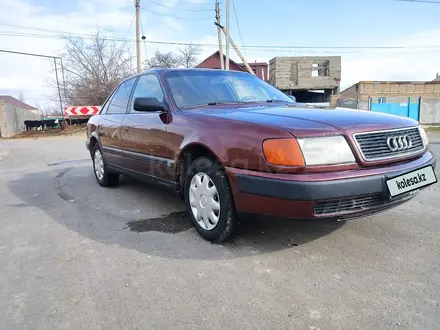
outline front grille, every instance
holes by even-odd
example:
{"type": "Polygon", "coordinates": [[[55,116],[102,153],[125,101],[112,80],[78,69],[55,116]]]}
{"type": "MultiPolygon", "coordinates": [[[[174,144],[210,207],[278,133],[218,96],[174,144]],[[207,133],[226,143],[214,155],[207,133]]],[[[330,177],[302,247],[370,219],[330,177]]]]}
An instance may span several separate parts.
{"type": "Polygon", "coordinates": [[[331,214],[346,213],[363,210],[364,209],[379,206],[385,203],[385,200],[383,200],[381,195],[374,195],[359,197],[354,198],[346,200],[339,200],[327,202],[320,202],[314,205],[314,215],[326,215],[331,214]]]}
{"type": "Polygon", "coordinates": [[[364,159],[368,161],[395,158],[416,153],[424,149],[423,142],[417,127],[415,128],[403,129],[384,131],[361,133],[354,134],[354,137],[360,149],[364,159]],[[407,136],[411,139],[412,145],[406,149],[393,151],[387,146],[387,139],[390,137],[396,137],[398,136],[407,136]]]}

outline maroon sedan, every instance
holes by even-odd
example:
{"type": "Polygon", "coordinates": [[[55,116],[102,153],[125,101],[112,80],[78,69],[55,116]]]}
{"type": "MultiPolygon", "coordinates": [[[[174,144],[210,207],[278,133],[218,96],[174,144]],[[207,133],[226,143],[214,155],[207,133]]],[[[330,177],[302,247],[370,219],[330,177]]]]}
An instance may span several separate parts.
{"type": "Polygon", "coordinates": [[[239,212],[256,213],[274,216],[306,219],[321,218],[342,219],[375,213],[398,205],[410,199],[421,189],[437,182],[434,170],[436,159],[428,149],[427,135],[418,122],[408,118],[357,110],[303,108],[278,90],[253,75],[241,72],[199,69],[164,69],[145,72],[123,81],[106,100],[100,113],[89,120],[86,146],[91,152],[96,179],[101,186],[117,185],[120,174],[128,174],[155,182],[175,190],[186,203],[191,219],[198,232],[206,239],[219,242],[229,239],[240,225],[239,212]]]}

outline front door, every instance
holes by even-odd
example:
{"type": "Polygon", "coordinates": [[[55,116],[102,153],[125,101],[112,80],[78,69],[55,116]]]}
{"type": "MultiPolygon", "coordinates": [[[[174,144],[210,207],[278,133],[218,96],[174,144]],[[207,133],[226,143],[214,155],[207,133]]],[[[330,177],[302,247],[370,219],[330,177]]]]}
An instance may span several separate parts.
{"type": "Polygon", "coordinates": [[[156,74],[151,73],[140,76],[134,88],[133,95],[129,104],[128,113],[124,118],[122,124],[122,137],[123,153],[125,160],[125,167],[130,170],[152,177],[168,179],[172,161],[169,156],[166,139],[166,115],[160,111],[154,112],[138,112],[133,109],[133,105],[135,97],[155,97],[159,102],[164,102],[164,94],[156,74]]]}
{"type": "Polygon", "coordinates": [[[121,143],[122,141],[121,126],[123,119],[126,114],[128,104],[134,83],[136,79],[133,78],[122,83],[115,91],[103,107],[101,114],[101,121],[97,128],[100,139],[102,151],[106,160],[109,165],[123,166],[124,160],[122,156],[122,152],[121,143]]]}

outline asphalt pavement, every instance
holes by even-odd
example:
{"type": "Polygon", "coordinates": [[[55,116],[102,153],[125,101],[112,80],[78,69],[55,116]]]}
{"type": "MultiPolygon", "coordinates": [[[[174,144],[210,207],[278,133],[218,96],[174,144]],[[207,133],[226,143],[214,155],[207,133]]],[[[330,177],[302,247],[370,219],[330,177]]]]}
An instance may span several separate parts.
{"type": "MultiPolygon", "coordinates": [[[[259,218],[247,218],[245,232],[233,241],[224,245],[211,244],[200,237],[192,226],[181,202],[173,193],[124,177],[119,186],[113,189],[101,188],[94,179],[91,161],[81,136],[0,141],[0,329],[438,329],[440,325],[440,196],[438,184],[423,191],[411,201],[385,213],[347,222],[305,221],[259,218]]],[[[430,135],[433,151],[440,156],[440,136],[430,135]]]]}

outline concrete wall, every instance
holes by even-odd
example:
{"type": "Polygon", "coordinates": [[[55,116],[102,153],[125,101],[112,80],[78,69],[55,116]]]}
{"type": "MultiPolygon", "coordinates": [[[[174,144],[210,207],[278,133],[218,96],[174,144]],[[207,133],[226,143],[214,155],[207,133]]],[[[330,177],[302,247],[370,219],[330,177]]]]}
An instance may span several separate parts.
{"type": "Polygon", "coordinates": [[[345,99],[349,98],[356,99],[359,97],[358,88],[358,84],[355,84],[350,87],[341,92],[340,91],[341,98],[345,99]]]}
{"type": "Polygon", "coordinates": [[[24,120],[38,120],[39,116],[35,112],[23,109],[11,104],[6,104],[2,101],[0,101],[0,137],[10,137],[24,130],[24,120]]]}
{"type": "Polygon", "coordinates": [[[422,97],[421,101],[420,110],[420,120],[419,120],[421,124],[440,124],[440,98],[426,97],[422,97]]]}
{"type": "Polygon", "coordinates": [[[440,97],[440,82],[360,82],[359,95],[361,98],[376,97],[396,97],[400,96],[405,97],[418,97],[423,96],[440,97]]]}
{"type": "Polygon", "coordinates": [[[367,99],[358,99],[358,109],[363,110],[370,110],[369,107],[369,100],[367,99]]]}
{"type": "Polygon", "coordinates": [[[285,90],[305,90],[336,89],[338,93],[341,76],[341,57],[337,56],[311,56],[309,57],[276,57],[270,60],[269,67],[269,82],[278,89],[285,90]]]}

